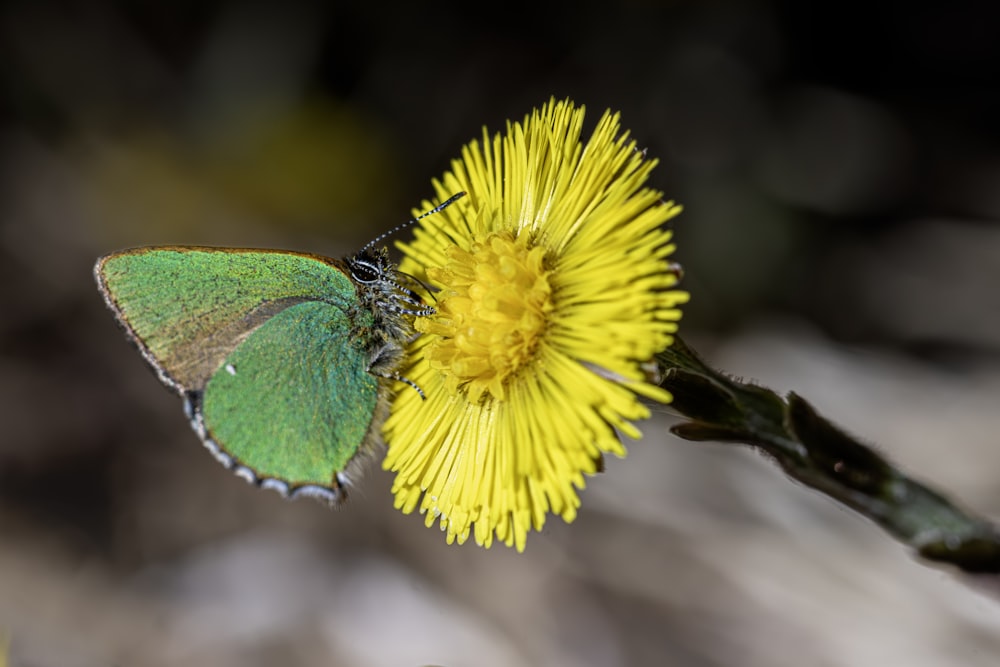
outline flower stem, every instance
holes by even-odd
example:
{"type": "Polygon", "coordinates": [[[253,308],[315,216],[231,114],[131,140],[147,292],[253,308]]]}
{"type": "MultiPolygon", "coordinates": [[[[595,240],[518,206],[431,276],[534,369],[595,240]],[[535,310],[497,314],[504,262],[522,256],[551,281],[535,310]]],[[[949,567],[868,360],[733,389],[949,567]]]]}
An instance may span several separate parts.
{"type": "Polygon", "coordinates": [[[665,376],[662,386],[674,395],[673,406],[689,420],[670,429],[678,437],[694,441],[715,441],[750,444],[771,457],[792,478],[867,517],[926,560],[954,565],[963,571],[976,574],[1000,574],[1000,531],[993,523],[961,509],[937,491],[909,477],[887,459],[822,417],[805,399],[791,392],[784,399],[770,389],[736,380],[708,367],[682,340],[678,339],[657,358],[665,376]]]}

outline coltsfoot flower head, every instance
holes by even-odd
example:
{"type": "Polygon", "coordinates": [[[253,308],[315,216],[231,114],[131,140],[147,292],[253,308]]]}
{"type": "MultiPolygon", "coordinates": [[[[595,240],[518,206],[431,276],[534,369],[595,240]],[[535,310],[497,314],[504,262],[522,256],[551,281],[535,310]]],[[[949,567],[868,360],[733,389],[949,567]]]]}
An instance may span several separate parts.
{"type": "Polygon", "coordinates": [[[529,529],[541,530],[549,511],[569,522],[575,519],[585,475],[598,471],[603,453],[626,455],[617,433],[641,437],[633,422],[650,416],[640,397],[668,403],[671,395],[653,383],[647,372],[651,358],[670,344],[688,294],[674,289],[678,273],[667,259],[675,248],[663,224],[681,210],[644,185],[657,161],[647,159],[620,128],[618,115],[605,112],[588,142],[580,142],[584,108],[553,100],[518,123],[508,123],[506,134],[469,143],[435,187],[439,200],[464,190],[468,195],[440,213],[422,220],[410,244],[400,244],[405,256],[401,269],[436,287],[436,314],[415,322],[421,335],[410,348],[403,373],[425,391],[426,402],[414,391],[399,392],[383,430],[388,447],[384,467],[396,473],[393,489],[397,509],[425,513],[428,527],[439,521],[449,541],[462,543],[472,534],[478,544],[489,547],[494,538],[523,551],[529,529]]]}

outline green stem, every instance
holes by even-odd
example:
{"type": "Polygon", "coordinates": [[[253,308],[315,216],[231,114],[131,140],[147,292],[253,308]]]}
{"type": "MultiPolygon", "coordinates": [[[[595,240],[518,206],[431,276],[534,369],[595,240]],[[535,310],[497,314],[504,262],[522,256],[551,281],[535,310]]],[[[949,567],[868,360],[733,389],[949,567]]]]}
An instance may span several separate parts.
{"type": "Polygon", "coordinates": [[[945,496],[906,475],[892,463],[821,416],[809,403],[793,392],[784,398],[767,388],[738,381],[708,367],[681,339],[657,357],[665,378],[662,385],[674,395],[673,407],[690,420],[672,427],[672,432],[687,440],[744,443],[758,448],[774,459],[790,477],[830,497],[871,520],[927,560],[949,563],[968,573],[1000,573],[1000,532],[993,523],[959,508],[945,496]]]}

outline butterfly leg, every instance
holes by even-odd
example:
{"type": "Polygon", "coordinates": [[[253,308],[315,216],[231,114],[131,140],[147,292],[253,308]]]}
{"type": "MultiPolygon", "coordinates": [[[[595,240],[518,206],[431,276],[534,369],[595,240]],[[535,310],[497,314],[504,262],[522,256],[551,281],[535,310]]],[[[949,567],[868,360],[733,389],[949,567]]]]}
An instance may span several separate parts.
{"type": "Polygon", "coordinates": [[[367,370],[374,375],[388,379],[402,382],[415,390],[426,401],[426,395],[417,384],[395,371],[402,357],[402,349],[398,344],[388,343],[383,345],[373,354],[367,370]]]}

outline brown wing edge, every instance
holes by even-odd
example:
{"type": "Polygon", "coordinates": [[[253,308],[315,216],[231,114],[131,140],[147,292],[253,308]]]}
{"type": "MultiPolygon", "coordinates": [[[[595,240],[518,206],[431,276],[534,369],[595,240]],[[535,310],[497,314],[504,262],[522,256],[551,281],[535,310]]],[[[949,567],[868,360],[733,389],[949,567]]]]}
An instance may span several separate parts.
{"type": "Polygon", "coordinates": [[[147,363],[154,371],[161,382],[179,395],[183,396],[185,389],[162,366],[146,345],[125,319],[121,310],[108,287],[104,275],[104,265],[109,259],[124,254],[131,254],[132,250],[108,254],[98,259],[94,266],[93,273],[100,292],[108,308],[112,311],[119,326],[125,333],[127,338],[139,351],[147,363]]]}

